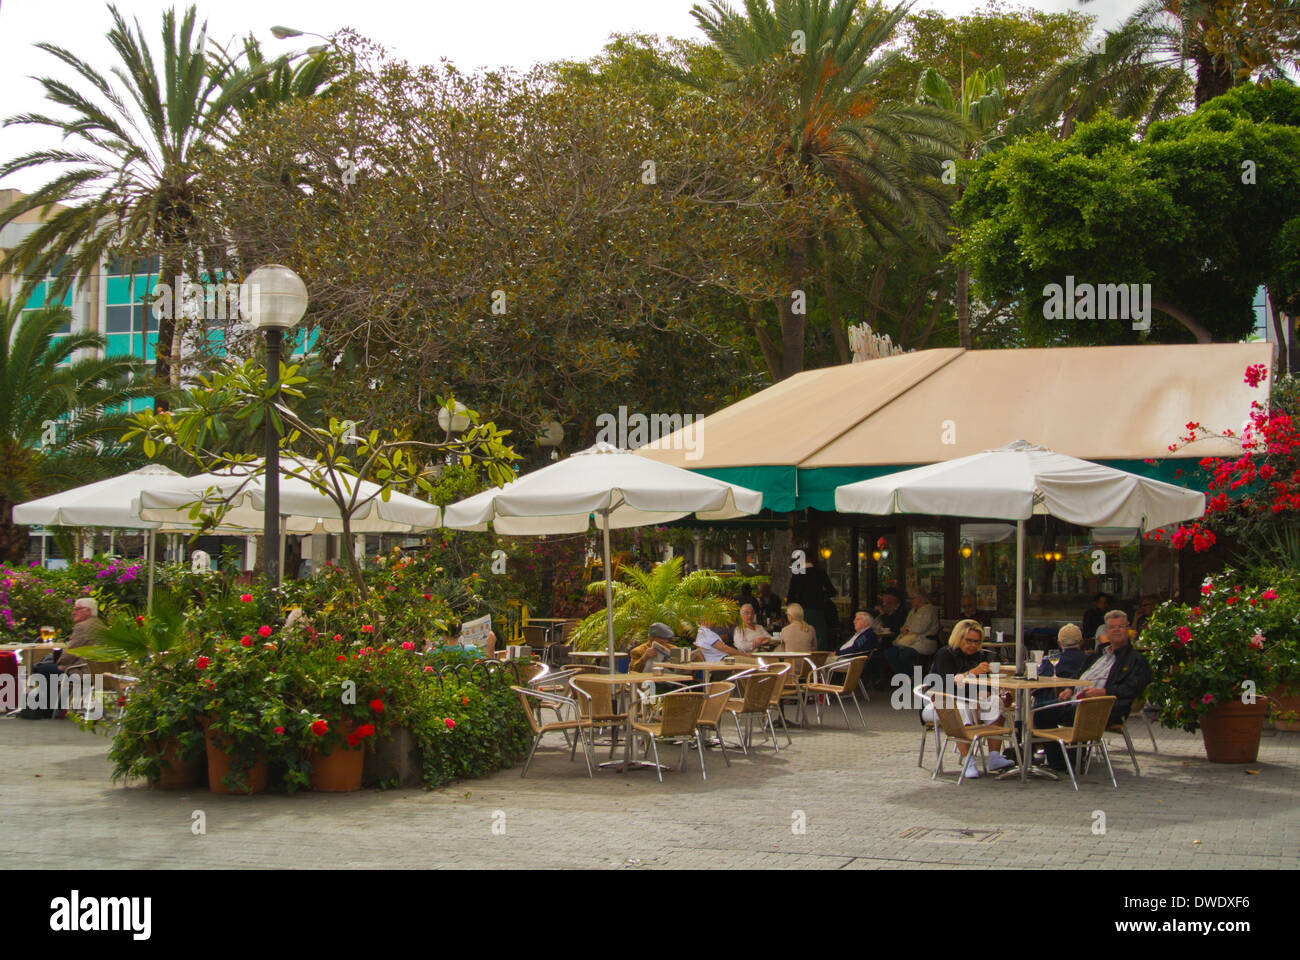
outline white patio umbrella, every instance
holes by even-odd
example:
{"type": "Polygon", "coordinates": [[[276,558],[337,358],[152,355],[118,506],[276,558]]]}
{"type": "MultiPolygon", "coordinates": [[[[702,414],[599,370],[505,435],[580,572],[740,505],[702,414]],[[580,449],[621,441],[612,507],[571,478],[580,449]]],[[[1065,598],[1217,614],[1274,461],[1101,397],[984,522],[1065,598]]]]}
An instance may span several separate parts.
{"type": "Polygon", "coordinates": [[[1151,529],[1194,519],[1204,514],[1205,497],[1202,493],[1076,458],[1019,440],[1002,448],[838,487],[835,494],[837,511],[876,514],[913,513],[997,519],[1015,521],[1017,542],[1016,591],[1017,674],[1023,675],[1025,664],[1023,629],[1024,522],[1033,515],[1049,515],[1083,526],[1151,529]]]}
{"type": "Polygon", "coordinates": [[[490,522],[497,533],[507,535],[533,535],[586,532],[594,521],[602,532],[608,642],[611,673],[615,668],[615,642],[613,624],[609,530],[669,522],[694,513],[700,520],[729,519],[758,512],[762,505],[762,493],[648,459],[603,442],[500,487],[487,490],[445,508],[444,527],[465,530],[485,530],[490,522]]]}
{"type": "MultiPolygon", "coordinates": [[[[134,529],[149,530],[145,542],[148,571],[148,602],[151,606],[156,546],[155,535],[160,527],[159,523],[140,519],[138,507],[139,492],[145,487],[179,478],[180,474],[160,464],[147,464],[133,471],[17,505],[13,509],[13,522],[23,525],[64,526],[134,529]]],[[[184,526],[193,527],[188,519],[184,526]]]]}

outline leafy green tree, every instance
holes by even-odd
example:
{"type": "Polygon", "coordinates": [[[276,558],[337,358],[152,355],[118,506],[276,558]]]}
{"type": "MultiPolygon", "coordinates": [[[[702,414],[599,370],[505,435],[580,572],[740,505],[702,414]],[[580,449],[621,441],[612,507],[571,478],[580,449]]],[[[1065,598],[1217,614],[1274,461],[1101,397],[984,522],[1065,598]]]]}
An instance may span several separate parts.
{"type": "Polygon", "coordinates": [[[1128,318],[1048,320],[1044,312],[1052,283],[1063,288],[1069,275],[1081,284],[1151,284],[1152,328],[1146,339],[1166,342],[1232,340],[1247,335],[1256,324],[1252,305],[1257,289],[1279,274],[1277,239],[1286,224],[1300,212],[1300,127],[1293,125],[1300,94],[1296,86],[1275,84],[1271,90],[1241,86],[1190,115],[1152,125],[1145,140],[1137,140],[1133,123],[1106,117],[1081,125],[1067,141],[1053,142],[1045,135],[1027,139],[976,162],[967,192],[955,212],[964,235],[960,255],[985,296],[1014,300],[1027,343],[1133,343],[1140,339],[1128,318]]]}
{"type": "MultiPolygon", "coordinates": [[[[697,4],[692,11],[702,30],[723,56],[734,82],[742,78],[762,78],[758,90],[781,135],[774,149],[831,180],[851,204],[863,231],[877,244],[915,234],[939,245],[948,224],[948,196],[938,178],[943,160],[955,157],[963,126],[938,108],[912,102],[881,100],[881,82],[900,52],[890,46],[909,5],[903,3],[891,10],[853,0],[748,0],[743,15],[718,0],[705,7],[697,4]]],[[[807,324],[805,284],[811,246],[823,234],[808,234],[785,244],[784,257],[789,289],[780,301],[779,378],[787,377],[804,369],[807,324]]]]}
{"type": "Polygon", "coordinates": [[[0,558],[10,562],[20,560],[27,551],[27,528],[13,525],[12,506],[58,490],[111,476],[138,465],[140,453],[121,443],[129,402],[151,394],[140,365],[126,357],[103,358],[104,338],[91,332],[61,332],[71,323],[70,311],[60,306],[24,312],[21,301],[0,300],[0,558]]]}
{"type": "MultiPolygon", "coordinates": [[[[732,624],[737,619],[737,606],[734,600],[726,599],[723,579],[708,571],[699,570],[683,576],[683,557],[677,556],[659,563],[647,572],[633,566],[620,567],[624,580],[612,580],[614,636],[618,645],[635,638],[646,639],[651,623],[662,622],[680,636],[692,631],[701,623],[732,624]]],[[[573,631],[570,641],[575,649],[602,650],[608,642],[606,610],[602,609],[585,618],[573,631]]],[[[590,583],[588,593],[604,595],[605,580],[590,583]]]]}

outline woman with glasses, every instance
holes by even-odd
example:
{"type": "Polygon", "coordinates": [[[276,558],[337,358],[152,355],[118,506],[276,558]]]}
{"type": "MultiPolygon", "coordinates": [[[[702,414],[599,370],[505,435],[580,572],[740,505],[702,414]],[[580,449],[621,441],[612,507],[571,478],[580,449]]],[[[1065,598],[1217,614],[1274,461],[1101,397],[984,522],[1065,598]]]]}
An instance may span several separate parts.
{"type": "MultiPolygon", "coordinates": [[[[964,682],[988,676],[991,668],[983,646],[983,628],[977,620],[965,619],[958,622],[953,629],[947,644],[936,653],[931,671],[944,679],[945,691],[963,699],[978,699],[978,708],[973,704],[961,704],[959,710],[965,723],[991,724],[999,720],[1002,714],[1002,704],[997,696],[975,686],[967,686],[964,682]]],[[[1014,766],[1014,761],[1002,756],[1000,740],[988,740],[989,752],[988,767],[990,772],[1014,766]]],[[[958,743],[958,749],[966,761],[964,775],[968,778],[976,778],[980,775],[973,758],[967,758],[969,747],[964,743],[958,743]]],[[[922,713],[922,720],[934,723],[936,716],[932,703],[927,703],[922,713]]]]}

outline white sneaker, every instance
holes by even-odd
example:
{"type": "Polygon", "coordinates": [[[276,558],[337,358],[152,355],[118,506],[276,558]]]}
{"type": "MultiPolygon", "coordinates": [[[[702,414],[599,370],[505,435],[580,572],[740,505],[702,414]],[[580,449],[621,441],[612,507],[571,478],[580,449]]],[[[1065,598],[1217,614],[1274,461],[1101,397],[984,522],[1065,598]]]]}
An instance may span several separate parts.
{"type": "Polygon", "coordinates": [[[964,773],[964,777],[970,779],[980,778],[981,774],[975,761],[973,759],[968,761],[964,773]]]}
{"type": "Polygon", "coordinates": [[[1015,766],[1015,761],[1007,758],[999,751],[994,751],[990,753],[988,760],[988,767],[990,772],[1002,770],[1011,767],[1015,766]]]}

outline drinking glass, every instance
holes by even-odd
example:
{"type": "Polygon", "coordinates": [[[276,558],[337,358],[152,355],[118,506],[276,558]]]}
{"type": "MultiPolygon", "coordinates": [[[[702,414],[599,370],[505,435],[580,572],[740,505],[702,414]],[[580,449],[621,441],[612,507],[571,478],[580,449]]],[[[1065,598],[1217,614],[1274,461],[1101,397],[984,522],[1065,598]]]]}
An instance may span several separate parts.
{"type": "Polygon", "coordinates": [[[56,634],[55,627],[48,625],[44,625],[40,627],[40,635],[42,642],[47,642],[54,638],[56,634]]]}

